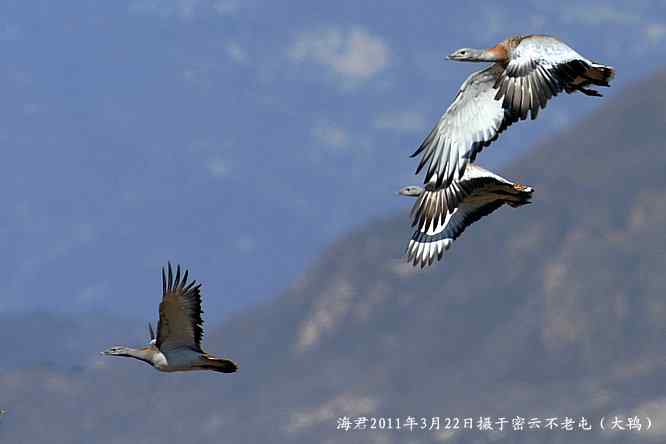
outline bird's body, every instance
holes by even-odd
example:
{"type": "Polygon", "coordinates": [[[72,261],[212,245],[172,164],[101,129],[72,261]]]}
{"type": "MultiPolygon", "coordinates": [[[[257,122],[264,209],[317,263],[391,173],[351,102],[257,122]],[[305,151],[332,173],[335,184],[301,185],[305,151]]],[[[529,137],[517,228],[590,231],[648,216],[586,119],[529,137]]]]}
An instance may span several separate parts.
{"type": "Polygon", "coordinates": [[[409,186],[400,190],[400,194],[418,198],[412,210],[413,225],[416,229],[407,248],[407,256],[409,261],[422,267],[442,258],[444,251],[449,249],[453,242],[470,225],[505,204],[516,207],[529,203],[533,191],[531,187],[514,183],[479,166],[471,163],[466,170],[462,179],[451,183],[449,187],[444,188],[409,186]]]}
{"type": "Polygon", "coordinates": [[[586,58],[555,37],[543,35],[512,36],[490,49],[500,55],[497,64],[504,68],[499,77],[495,87],[498,91],[495,98],[503,101],[503,107],[511,111],[514,117],[525,119],[529,111],[532,119],[536,118],[539,108],[543,109],[550,98],[558,94],[563,90],[569,93],[578,91],[590,96],[602,96],[596,90],[588,89],[589,85],[609,87],[609,82],[614,76],[614,68],[596,63],[586,58]]]}
{"type": "Polygon", "coordinates": [[[480,151],[494,141],[498,135],[516,121],[526,119],[528,114],[535,120],[539,110],[544,108],[549,100],[563,91],[570,93],[578,91],[587,95],[600,96],[598,92],[587,87],[591,86],[609,86],[609,82],[614,76],[614,68],[590,61],[556,38],[542,35],[511,36],[489,49],[462,48],[448,55],[449,60],[476,62],[489,62],[493,64],[473,73],[465,80],[453,101],[434,128],[411,157],[423,153],[416,174],[426,167],[425,183],[438,187],[447,187],[452,181],[461,179],[468,164],[473,162],[480,151]]]}
{"type": "Polygon", "coordinates": [[[163,299],[160,305],[160,317],[156,336],[149,323],[150,341],[147,346],[139,349],[119,346],[111,348],[102,353],[106,355],[131,357],[146,362],[161,372],[191,371],[196,370],[211,370],[226,373],[231,373],[237,371],[237,365],[229,360],[215,357],[203,351],[201,347],[202,330],[200,285],[194,281],[187,283],[188,271],[184,273],[182,280],[179,265],[174,279],[170,263],[168,269],[168,277],[162,269],[163,289],[163,299]]]}
{"type": "Polygon", "coordinates": [[[178,349],[170,351],[166,355],[160,351],[156,346],[151,354],[151,365],[157,369],[164,372],[186,371],[193,370],[212,370],[211,366],[208,362],[210,358],[207,354],[188,349],[178,349]]]}

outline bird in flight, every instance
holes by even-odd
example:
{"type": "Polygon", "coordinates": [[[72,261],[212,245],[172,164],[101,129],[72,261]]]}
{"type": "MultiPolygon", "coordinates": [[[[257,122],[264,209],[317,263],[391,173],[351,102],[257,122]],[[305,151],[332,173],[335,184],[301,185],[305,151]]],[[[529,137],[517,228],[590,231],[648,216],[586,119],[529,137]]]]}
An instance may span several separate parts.
{"type": "Polygon", "coordinates": [[[424,188],[417,186],[405,186],[398,192],[402,195],[418,198],[412,209],[413,225],[416,229],[407,247],[407,259],[415,266],[425,267],[442,258],[444,251],[450,248],[454,240],[458,238],[468,226],[506,204],[512,207],[518,207],[529,203],[534,189],[525,185],[514,183],[475,164],[469,164],[461,180],[453,182],[446,188],[436,188],[429,184],[424,188]]]}
{"type": "Polygon", "coordinates": [[[197,284],[194,280],[188,283],[188,273],[186,269],[181,279],[180,265],[178,266],[174,278],[170,262],[167,273],[162,268],[162,281],[163,297],[159,307],[159,320],[156,336],[150,323],[149,325],[150,341],[148,345],[139,349],[121,346],[112,347],[101,353],[104,355],[129,357],[141,360],[151,365],[159,371],[167,372],[201,370],[210,370],[225,373],[232,373],[237,371],[238,367],[233,361],[216,357],[204,352],[200,345],[203,334],[201,312],[201,284],[197,284]]]}
{"type": "Polygon", "coordinates": [[[433,185],[439,188],[447,186],[453,181],[462,178],[467,165],[473,162],[480,151],[497,139],[498,135],[516,121],[527,119],[528,112],[532,120],[537,117],[539,109],[544,109],[549,100],[563,91],[573,93],[577,91],[590,96],[602,96],[590,86],[608,86],[615,73],[613,68],[589,60],[555,37],[542,35],[511,36],[489,49],[463,48],[453,52],[446,58],[457,61],[480,62],[491,62],[491,65],[473,73],[464,81],[454,100],[432,130],[412,156],[422,155],[416,174],[425,167],[426,175],[424,183],[433,185]]]}

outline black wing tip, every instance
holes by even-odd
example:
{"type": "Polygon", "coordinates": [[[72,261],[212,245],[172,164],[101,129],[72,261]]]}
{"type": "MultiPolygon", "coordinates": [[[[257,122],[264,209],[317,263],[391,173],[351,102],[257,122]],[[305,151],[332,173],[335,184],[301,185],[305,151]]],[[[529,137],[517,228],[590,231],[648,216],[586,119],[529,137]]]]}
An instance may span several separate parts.
{"type": "MultiPolygon", "coordinates": [[[[168,260],[166,269],[162,267],[163,295],[170,290],[177,288],[184,288],[188,289],[197,284],[195,280],[191,281],[189,285],[186,283],[189,275],[189,270],[183,266],[181,271],[181,264],[176,264],[176,271],[174,276],[172,264],[168,260]]],[[[196,288],[200,287],[200,284],[196,287],[196,288]]]]}
{"type": "Polygon", "coordinates": [[[430,267],[435,263],[441,261],[445,251],[449,249],[452,243],[451,239],[438,236],[432,236],[418,230],[414,232],[406,249],[406,262],[411,264],[414,268],[423,269],[427,266],[430,267]]]}

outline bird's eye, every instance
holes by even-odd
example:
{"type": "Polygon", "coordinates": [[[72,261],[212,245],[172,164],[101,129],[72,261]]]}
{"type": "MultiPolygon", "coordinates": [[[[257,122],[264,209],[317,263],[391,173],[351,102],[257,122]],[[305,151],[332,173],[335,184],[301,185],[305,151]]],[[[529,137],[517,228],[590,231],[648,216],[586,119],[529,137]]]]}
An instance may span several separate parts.
{"type": "Polygon", "coordinates": [[[466,53],[466,51],[464,50],[462,51],[460,51],[461,56],[462,55],[465,55],[466,53]]]}

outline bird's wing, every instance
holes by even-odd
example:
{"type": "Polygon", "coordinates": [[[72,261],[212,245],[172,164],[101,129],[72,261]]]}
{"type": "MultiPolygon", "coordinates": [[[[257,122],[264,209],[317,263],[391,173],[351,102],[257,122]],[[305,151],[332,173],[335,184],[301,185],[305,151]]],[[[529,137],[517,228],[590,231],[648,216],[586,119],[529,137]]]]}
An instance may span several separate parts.
{"type": "Polygon", "coordinates": [[[413,206],[411,211],[412,225],[427,232],[432,227],[439,225],[446,217],[447,212],[452,213],[464,199],[472,195],[481,195],[492,190],[507,186],[513,186],[512,182],[476,164],[469,164],[466,168],[462,180],[452,182],[449,186],[438,188],[428,184],[413,206]]]}
{"type": "Polygon", "coordinates": [[[503,69],[498,65],[492,65],[470,75],[462,85],[456,97],[437,124],[412,156],[424,153],[416,171],[416,175],[427,165],[425,183],[429,183],[438,188],[448,186],[452,181],[461,179],[468,163],[474,161],[476,154],[497,138],[499,133],[515,121],[509,112],[502,107],[502,103],[494,98],[497,92],[493,89],[503,69]]]}
{"type": "Polygon", "coordinates": [[[467,168],[462,180],[460,181],[458,186],[461,188],[466,196],[487,194],[494,191],[513,188],[514,183],[507,179],[495,173],[484,168],[477,164],[470,164],[467,168]]]}
{"type": "Polygon", "coordinates": [[[437,188],[427,185],[425,189],[417,199],[411,210],[412,225],[418,229],[427,232],[443,224],[449,214],[453,212],[459,205],[470,193],[469,187],[464,187],[460,181],[454,181],[448,186],[441,188],[437,188]]]}
{"type": "Polygon", "coordinates": [[[407,247],[407,259],[415,266],[422,266],[431,265],[434,261],[442,258],[444,251],[449,249],[455,239],[459,237],[468,226],[494,211],[503,205],[504,201],[500,199],[463,201],[453,212],[447,212],[444,219],[428,229],[422,228],[415,231],[407,247]]]}
{"type": "Polygon", "coordinates": [[[514,183],[476,164],[469,164],[461,181],[453,182],[449,187],[433,190],[424,190],[412,210],[413,225],[416,229],[407,247],[407,258],[415,266],[431,265],[435,259],[440,260],[444,253],[468,226],[505,204],[516,207],[529,203],[533,191],[531,187],[514,183]]]}
{"type": "Polygon", "coordinates": [[[612,68],[594,63],[582,56],[566,44],[553,37],[545,36],[531,36],[525,38],[511,51],[508,63],[494,86],[497,90],[495,98],[502,101],[503,108],[511,112],[511,118],[524,120],[529,112],[532,119],[536,118],[539,110],[544,108],[549,100],[563,91],[572,92],[579,89],[589,95],[600,95],[596,92],[581,88],[589,83],[606,87],[614,72],[612,68]]]}
{"type": "Polygon", "coordinates": [[[159,309],[160,317],[157,329],[157,336],[156,345],[160,350],[165,351],[181,348],[187,348],[199,352],[203,352],[200,345],[203,332],[202,325],[200,284],[196,284],[194,280],[188,284],[187,281],[188,271],[186,270],[181,280],[180,266],[178,266],[174,280],[171,264],[168,264],[168,277],[162,268],[163,298],[159,309]]]}

